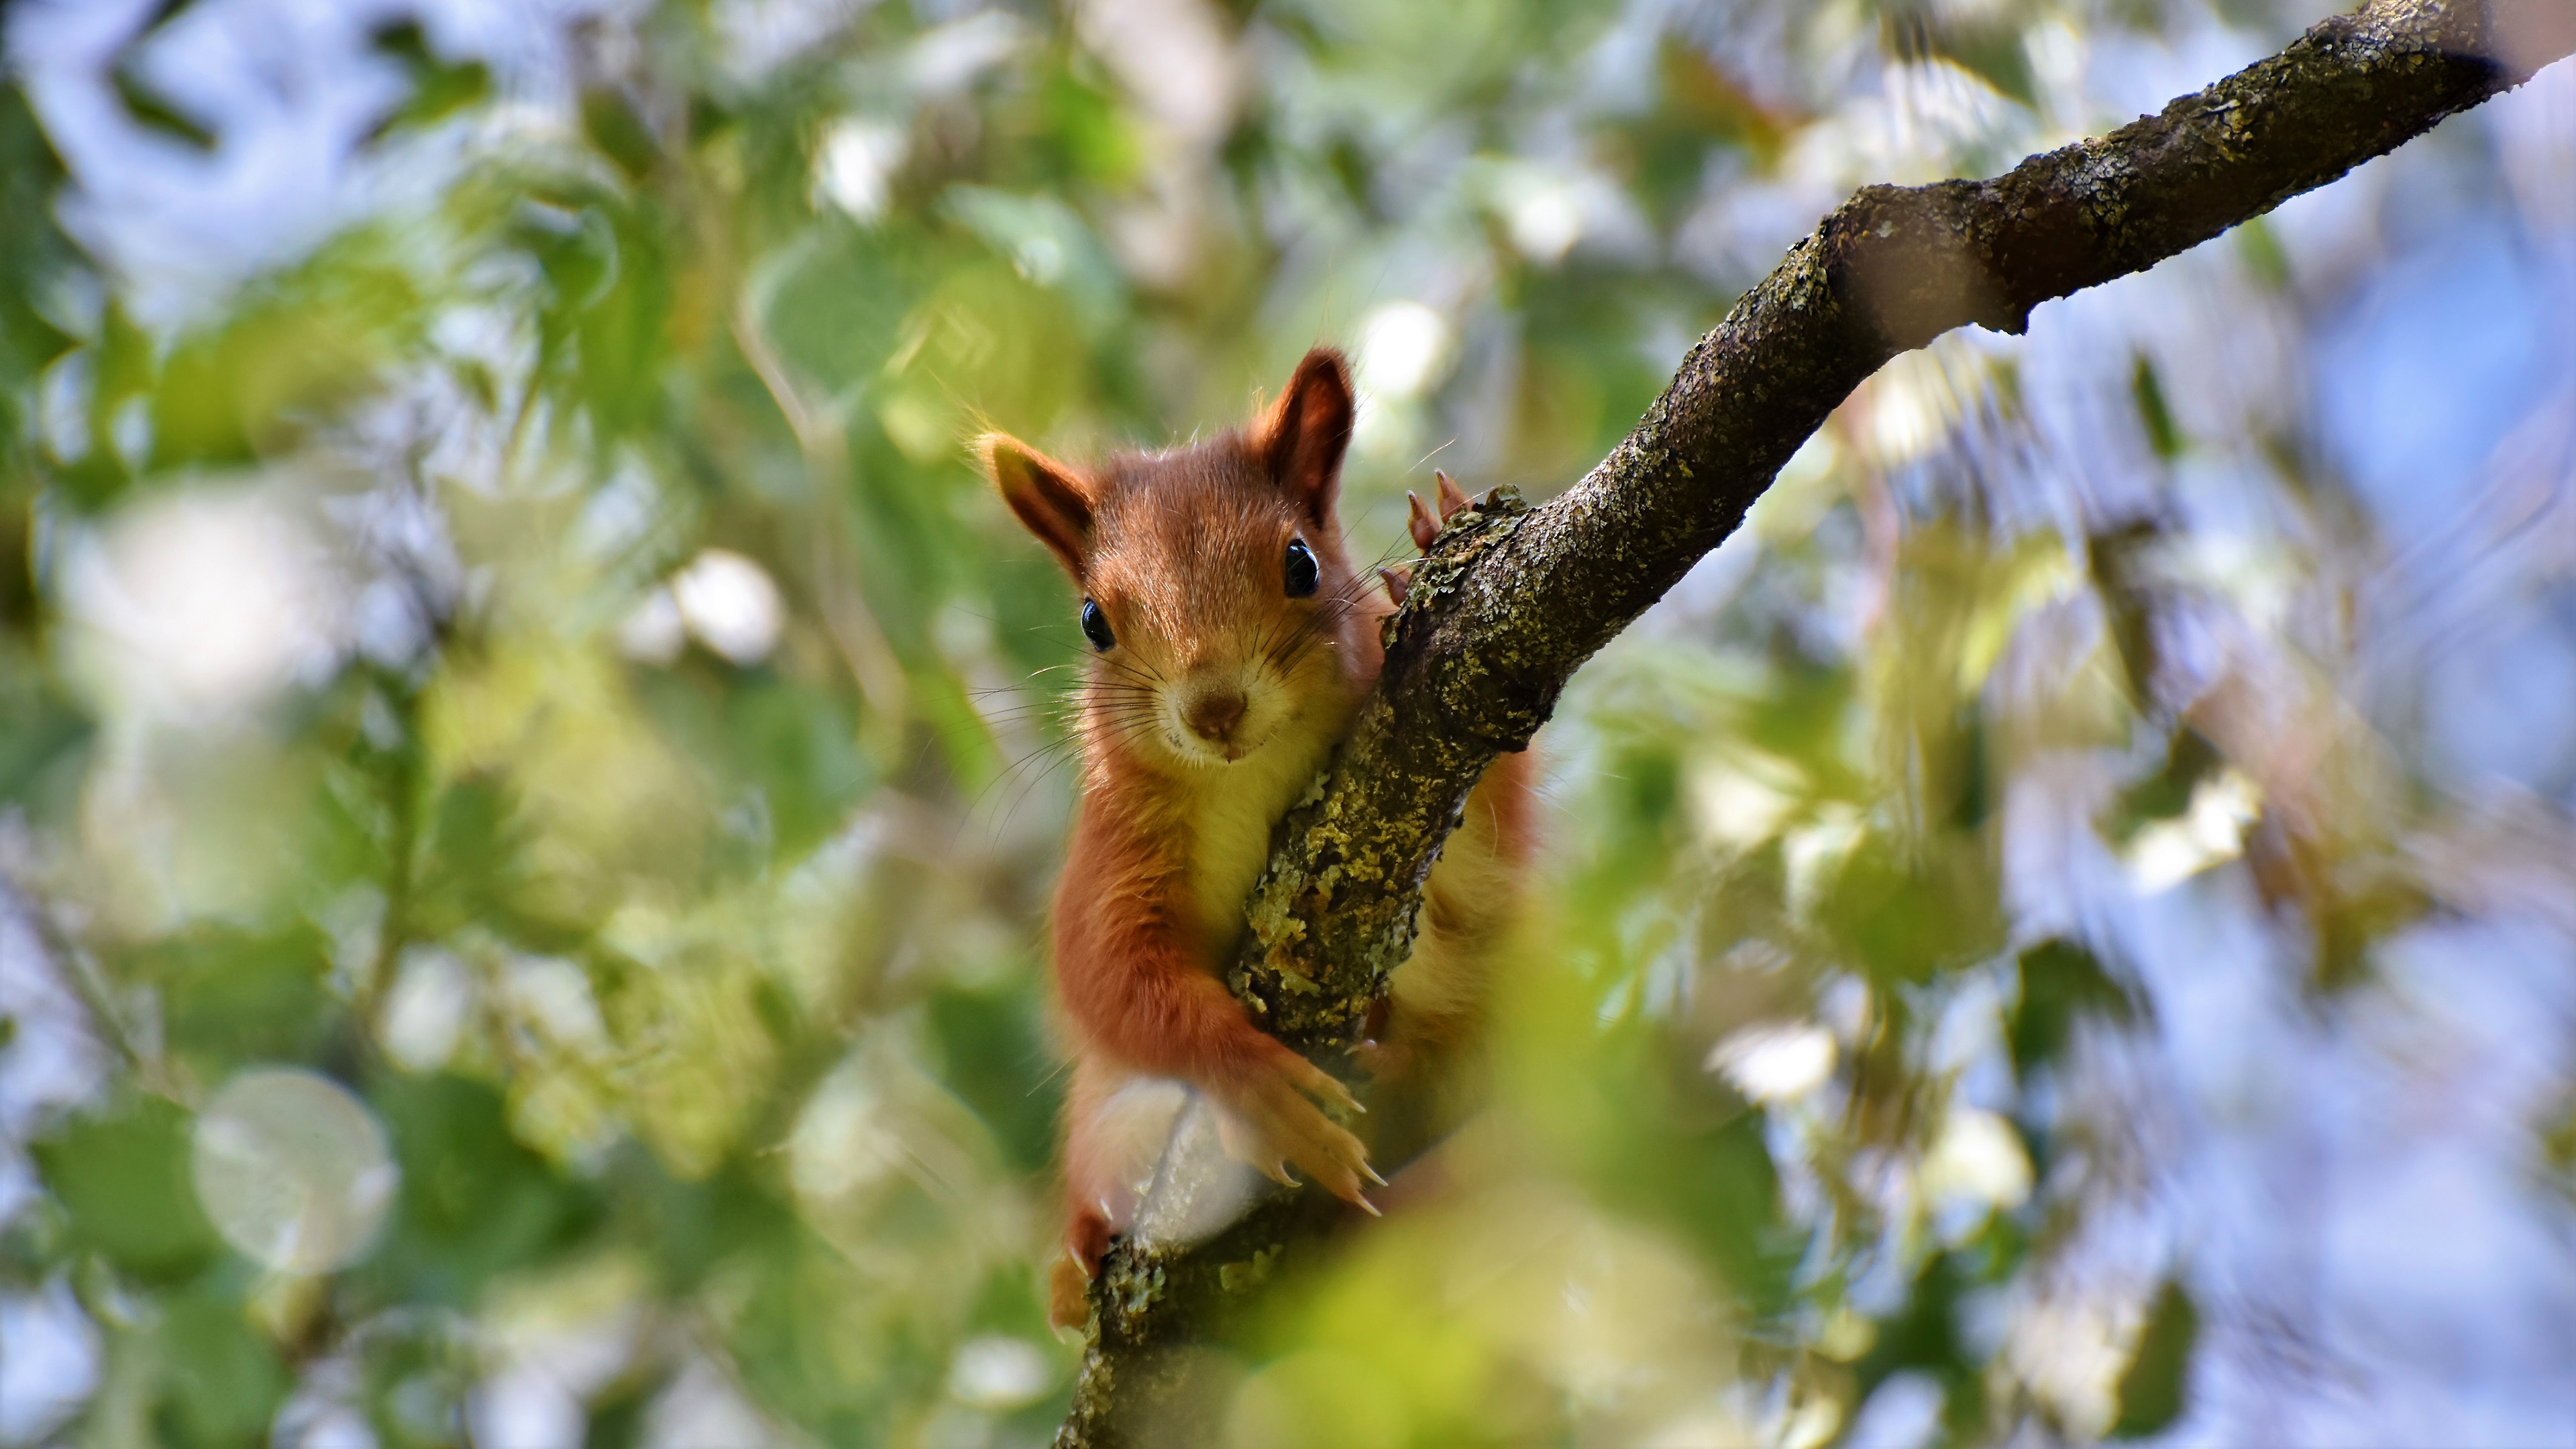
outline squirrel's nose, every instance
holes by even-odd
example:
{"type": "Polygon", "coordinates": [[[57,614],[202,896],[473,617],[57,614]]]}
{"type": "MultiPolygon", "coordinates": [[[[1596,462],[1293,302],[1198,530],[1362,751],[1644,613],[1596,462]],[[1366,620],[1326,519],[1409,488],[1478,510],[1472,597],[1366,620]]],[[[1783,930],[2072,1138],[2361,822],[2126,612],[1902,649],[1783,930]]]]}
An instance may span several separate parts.
{"type": "Polygon", "coordinates": [[[1243,718],[1247,707],[1246,698],[1240,690],[1213,688],[1198,693],[1182,712],[1185,723],[1198,736],[1213,743],[1226,743],[1231,733],[1243,718]]]}

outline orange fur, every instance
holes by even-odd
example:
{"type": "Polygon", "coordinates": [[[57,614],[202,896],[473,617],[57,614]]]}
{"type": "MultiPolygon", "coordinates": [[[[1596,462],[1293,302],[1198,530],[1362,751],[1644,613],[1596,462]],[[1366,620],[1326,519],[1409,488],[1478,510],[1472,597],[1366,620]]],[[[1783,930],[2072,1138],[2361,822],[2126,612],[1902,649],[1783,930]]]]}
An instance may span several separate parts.
{"type": "MultiPolygon", "coordinates": [[[[1132,1213],[1171,1104],[1144,1089],[1156,1078],[1181,1082],[1214,1101],[1229,1152],[1284,1181],[1293,1166],[1350,1201],[1362,1203],[1365,1149],[1324,1110],[1353,1105],[1342,1084],[1257,1028],[1219,979],[1276,821],[1325,764],[1383,663],[1378,626],[1393,605],[1352,570],[1333,507],[1355,408],[1340,355],[1320,348],[1306,357],[1277,403],[1241,431],[1163,454],[1117,454],[1088,469],[1065,465],[999,435],[980,444],[986,468],[1021,521],[1056,553],[1115,636],[1111,649],[1093,652],[1081,707],[1084,793],[1053,907],[1053,972],[1075,1063],[1066,1116],[1067,1256],[1051,1278],[1051,1312],[1060,1325],[1080,1321],[1083,1283],[1132,1213]],[[1292,597],[1284,580],[1293,539],[1312,552],[1316,585],[1310,597],[1292,597]]],[[[1495,941],[1507,922],[1531,835],[1527,758],[1507,755],[1486,773],[1429,883],[1418,950],[1398,974],[1379,1068],[1388,1076],[1455,1055],[1478,1033],[1495,941]]]]}

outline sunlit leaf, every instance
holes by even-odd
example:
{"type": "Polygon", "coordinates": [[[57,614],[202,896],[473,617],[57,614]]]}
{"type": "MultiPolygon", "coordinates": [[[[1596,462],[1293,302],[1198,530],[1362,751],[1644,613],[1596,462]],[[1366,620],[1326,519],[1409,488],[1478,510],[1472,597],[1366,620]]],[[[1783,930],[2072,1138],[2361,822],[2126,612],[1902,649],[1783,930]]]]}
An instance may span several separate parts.
{"type": "Polygon", "coordinates": [[[2003,943],[2006,923],[1995,893],[1994,864],[1973,838],[1942,841],[1916,859],[1907,860],[1893,843],[1873,834],[1836,873],[1816,907],[1819,919],[1864,972],[1879,980],[1922,982],[1943,968],[1962,966],[1995,952],[2003,943]]]}

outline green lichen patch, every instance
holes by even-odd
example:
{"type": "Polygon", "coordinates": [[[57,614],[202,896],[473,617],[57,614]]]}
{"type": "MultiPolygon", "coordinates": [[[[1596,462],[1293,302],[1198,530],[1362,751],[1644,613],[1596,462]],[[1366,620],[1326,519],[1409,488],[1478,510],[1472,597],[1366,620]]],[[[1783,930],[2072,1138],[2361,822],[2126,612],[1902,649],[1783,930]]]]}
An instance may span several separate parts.
{"type": "Polygon", "coordinates": [[[1255,1253],[1248,1259],[1224,1264],[1219,1267],[1219,1283],[1222,1290],[1230,1295],[1248,1293],[1266,1281],[1282,1250],[1280,1245],[1274,1244],[1255,1253]]]}

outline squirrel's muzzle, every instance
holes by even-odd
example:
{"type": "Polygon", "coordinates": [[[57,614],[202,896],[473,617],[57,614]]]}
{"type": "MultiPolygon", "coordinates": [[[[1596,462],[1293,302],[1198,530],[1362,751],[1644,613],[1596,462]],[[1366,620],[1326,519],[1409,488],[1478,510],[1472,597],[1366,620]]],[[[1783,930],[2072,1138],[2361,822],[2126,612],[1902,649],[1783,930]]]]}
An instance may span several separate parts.
{"type": "Polygon", "coordinates": [[[1242,690],[1226,687],[1205,687],[1194,694],[1182,711],[1183,722],[1195,735],[1211,744],[1222,746],[1231,743],[1233,733],[1242,722],[1247,710],[1247,700],[1242,690]]]}

